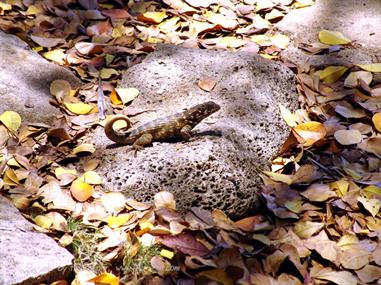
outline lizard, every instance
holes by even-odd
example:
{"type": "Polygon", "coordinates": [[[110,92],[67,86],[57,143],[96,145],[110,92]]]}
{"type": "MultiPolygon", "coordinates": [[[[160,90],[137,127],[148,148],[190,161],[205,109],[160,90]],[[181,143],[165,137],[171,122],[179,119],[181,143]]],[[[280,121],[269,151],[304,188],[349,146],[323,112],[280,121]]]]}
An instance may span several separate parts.
{"type": "Polygon", "coordinates": [[[165,117],[156,119],[152,121],[130,130],[132,124],[128,117],[122,114],[114,115],[106,121],[104,129],[107,137],[111,140],[119,144],[132,145],[132,149],[135,149],[135,152],[142,149],[147,145],[151,145],[155,141],[166,141],[170,139],[181,139],[188,141],[191,136],[191,130],[204,119],[219,110],[221,106],[211,101],[210,101],[194,106],[181,112],[165,117]],[[114,130],[113,125],[117,120],[122,120],[126,122],[127,126],[122,129],[127,129],[127,131],[114,130]]]}

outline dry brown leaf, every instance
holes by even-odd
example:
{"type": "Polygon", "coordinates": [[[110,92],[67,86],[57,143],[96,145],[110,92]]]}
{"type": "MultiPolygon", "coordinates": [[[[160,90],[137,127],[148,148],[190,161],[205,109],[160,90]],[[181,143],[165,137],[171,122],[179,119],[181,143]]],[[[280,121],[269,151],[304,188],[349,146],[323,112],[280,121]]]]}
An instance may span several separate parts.
{"type": "Polygon", "coordinates": [[[313,184],[308,187],[306,191],[305,191],[300,194],[309,200],[315,202],[321,202],[337,196],[335,192],[330,190],[329,186],[326,184],[313,184]]]}
{"type": "Polygon", "coordinates": [[[362,140],[362,136],[359,130],[354,129],[352,130],[337,130],[334,134],[335,139],[342,145],[348,145],[357,144],[361,142],[362,140]]]}

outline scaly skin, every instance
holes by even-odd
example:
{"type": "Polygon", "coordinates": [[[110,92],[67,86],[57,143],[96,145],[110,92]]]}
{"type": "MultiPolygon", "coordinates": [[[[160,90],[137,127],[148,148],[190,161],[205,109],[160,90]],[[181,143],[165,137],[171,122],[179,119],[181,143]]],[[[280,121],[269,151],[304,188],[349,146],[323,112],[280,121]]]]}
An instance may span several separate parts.
{"type": "Polygon", "coordinates": [[[127,116],[121,115],[116,115],[107,120],[105,127],[105,133],[108,138],[113,141],[120,144],[132,145],[135,150],[141,149],[146,145],[150,145],[154,141],[167,141],[165,140],[180,138],[188,141],[191,135],[190,131],[205,118],[209,116],[220,109],[219,105],[211,101],[205,103],[199,104],[184,111],[167,117],[157,119],[142,125],[141,126],[125,132],[117,131],[113,129],[113,125],[116,121],[121,120],[125,121],[127,124],[127,128],[131,128],[131,123],[127,116]]]}

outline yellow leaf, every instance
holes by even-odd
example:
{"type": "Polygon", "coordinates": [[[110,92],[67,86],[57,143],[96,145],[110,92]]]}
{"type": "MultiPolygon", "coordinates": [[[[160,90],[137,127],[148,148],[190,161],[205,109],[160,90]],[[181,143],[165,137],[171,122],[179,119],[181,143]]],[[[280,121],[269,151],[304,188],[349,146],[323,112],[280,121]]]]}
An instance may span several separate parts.
{"type": "Polygon", "coordinates": [[[13,111],[6,111],[0,115],[0,122],[2,122],[10,131],[15,132],[18,130],[21,124],[21,118],[19,114],[13,111]]]}
{"type": "Polygon", "coordinates": [[[281,115],[284,120],[289,127],[295,127],[297,124],[295,120],[294,116],[286,107],[281,104],[279,104],[279,108],[281,113],[281,115]]]}
{"type": "Polygon", "coordinates": [[[292,182],[292,177],[289,175],[281,174],[268,171],[264,171],[263,173],[264,173],[268,176],[273,180],[278,182],[282,182],[288,184],[289,186],[292,182]]]}
{"type": "Polygon", "coordinates": [[[160,255],[169,259],[172,259],[174,255],[174,252],[164,249],[162,249],[160,253],[160,255]]]}
{"type": "Polygon", "coordinates": [[[110,98],[111,103],[115,105],[122,105],[123,103],[123,102],[119,96],[116,91],[111,91],[110,98]]]}
{"type": "Polygon", "coordinates": [[[373,217],[375,217],[378,213],[381,207],[381,201],[377,199],[368,199],[364,197],[358,197],[357,199],[364,207],[368,212],[372,214],[373,217]]]}
{"type": "Polygon", "coordinates": [[[225,37],[219,38],[218,43],[229,48],[237,48],[244,45],[245,43],[246,42],[242,39],[239,39],[232,36],[228,36],[230,37],[225,37]]]}
{"type": "Polygon", "coordinates": [[[45,58],[55,62],[59,64],[64,64],[66,60],[66,55],[63,49],[57,49],[55,50],[54,50],[43,53],[43,55],[45,58]]]}
{"type": "Polygon", "coordinates": [[[148,23],[157,24],[161,23],[164,18],[166,18],[166,13],[165,11],[161,11],[159,12],[146,12],[143,14],[138,15],[138,20],[143,21],[148,23]]]}
{"type": "Polygon", "coordinates": [[[73,196],[77,201],[83,202],[90,198],[92,195],[94,191],[93,187],[87,183],[84,182],[79,179],[75,179],[71,185],[70,189],[73,196]]]}
{"type": "Polygon", "coordinates": [[[271,42],[270,37],[265,35],[253,35],[250,39],[254,42],[258,44],[266,44],[271,42]]]}
{"type": "Polygon", "coordinates": [[[55,177],[56,175],[57,179],[61,179],[59,177],[64,174],[69,174],[76,175],[77,173],[78,172],[74,169],[66,169],[62,167],[59,167],[55,169],[55,177]]]}
{"type": "Polygon", "coordinates": [[[139,95],[139,90],[135,88],[115,88],[115,90],[119,96],[120,99],[122,100],[123,104],[126,104],[130,102],[136,97],[139,95]]]}
{"type": "Polygon", "coordinates": [[[95,152],[95,148],[93,144],[83,143],[85,144],[82,144],[74,148],[72,153],[75,154],[77,154],[81,152],[88,152],[93,153],[95,152]]]}
{"type": "Polygon", "coordinates": [[[91,184],[102,184],[102,180],[98,173],[97,173],[94,171],[87,171],[78,179],[80,179],[85,182],[91,184]]]}
{"type": "Polygon", "coordinates": [[[341,33],[337,31],[335,31],[323,30],[319,32],[319,39],[322,43],[330,45],[343,45],[348,44],[352,41],[351,40],[347,38],[341,33]]]}
{"type": "Polygon", "coordinates": [[[4,184],[14,186],[18,185],[20,183],[15,173],[12,169],[9,169],[4,172],[3,179],[4,184]]]}
{"type": "Polygon", "coordinates": [[[122,214],[115,217],[114,216],[110,216],[107,220],[108,225],[113,229],[118,228],[126,223],[131,217],[129,214],[122,214]]]}
{"type": "Polygon", "coordinates": [[[65,107],[70,111],[75,114],[80,115],[84,115],[89,113],[93,108],[94,107],[90,105],[82,102],[78,103],[64,103],[65,107]]]}
{"type": "Polygon", "coordinates": [[[118,38],[123,36],[125,32],[125,28],[123,24],[119,23],[120,24],[116,24],[113,29],[112,33],[112,37],[114,38],[118,38]]]}
{"type": "Polygon", "coordinates": [[[381,63],[375,63],[371,64],[360,64],[356,65],[358,66],[362,69],[370,72],[381,72],[381,63]]]}
{"type": "Polygon", "coordinates": [[[141,222],[143,223],[139,223],[140,228],[142,231],[146,230],[148,231],[152,229],[153,227],[154,229],[154,225],[152,223],[148,222],[141,222]]]}
{"type": "Polygon", "coordinates": [[[29,15],[34,15],[38,14],[42,12],[41,9],[33,5],[30,5],[25,13],[26,15],[31,16],[29,15]]]}
{"type": "Polygon", "coordinates": [[[43,215],[39,215],[34,218],[34,222],[39,226],[45,229],[49,229],[53,223],[53,219],[47,216],[43,215]]]}
{"type": "Polygon", "coordinates": [[[288,47],[290,40],[288,36],[280,34],[276,34],[276,35],[270,37],[271,43],[279,48],[284,49],[286,49],[288,47]]]}
{"type": "Polygon", "coordinates": [[[100,75],[101,79],[108,79],[113,75],[117,75],[119,74],[118,71],[112,68],[102,68],[100,72],[100,75]]]}
{"type": "Polygon", "coordinates": [[[365,192],[372,194],[374,194],[381,197],[381,188],[380,188],[375,185],[370,185],[366,187],[362,190],[365,192]]]}
{"type": "Polygon", "coordinates": [[[349,68],[347,68],[343,66],[329,66],[320,72],[320,79],[326,83],[333,83],[337,81],[347,70],[349,68]]]}
{"type": "Polygon", "coordinates": [[[294,4],[293,6],[296,8],[301,8],[313,5],[314,4],[314,0],[297,0],[294,4]]]}
{"type": "Polygon", "coordinates": [[[375,127],[378,132],[381,132],[381,113],[379,112],[380,113],[375,113],[372,118],[372,121],[375,127]]]}
{"type": "Polygon", "coordinates": [[[310,121],[312,122],[308,122],[297,125],[294,129],[304,140],[304,146],[306,147],[311,146],[316,142],[324,138],[326,134],[326,130],[323,124],[319,123],[320,122],[310,121]]]}
{"type": "Polygon", "coordinates": [[[305,238],[309,238],[322,229],[324,225],[324,223],[315,222],[307,221],[300,221],[295,224],[294,231],[296,235],[303,239],[305,238]]]}
{"type": "Polygon", "coordinates": [[[10,4],[2,3],[0,1],[0,9],[4,11],[11,10],[12,10],[12,6],[10,4]]]}
{"type": "Polygon", "coordinates": [[[111,273],[103,273],[99,275],[87,281],[91,282],[95,282],[96,284],[113,285],[120,285],[119,278],[111,273]]]}
{"type": "Polygon", "coordinates": [[[331,190],[335,190],[337,194],[339,197],[343,197],[348,191],[349,187],[349,182],[343,179],[336,181],[331,183],[330,186],[331,190]]]}

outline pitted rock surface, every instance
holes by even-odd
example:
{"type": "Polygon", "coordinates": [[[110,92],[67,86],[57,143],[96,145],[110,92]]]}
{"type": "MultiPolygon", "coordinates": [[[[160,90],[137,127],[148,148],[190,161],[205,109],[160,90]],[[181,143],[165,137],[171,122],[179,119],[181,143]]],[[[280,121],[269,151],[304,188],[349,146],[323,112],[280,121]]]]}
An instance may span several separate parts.
{"type": "Polygon", "coordinates": [[[72,272],[72,262],[73,256],[65,249],[61,247],[51,238],[44,234],[35,232],[31,223],[27,221],[9,201],[4,197],[0,195],[0,285],[21,284],[29,285],[45,283],[49,284],[58,280],[66,280],[72,272]]]}
{"type": "Polygon", "coordinates": [[[289,132],[279,113],[279,102],[293,111],[297,106],[297,97],[294,88],[294,77],[292,72],[280,64],[263,59],[259,56],[245,53],[232,53],[220,51],[209,51],[168,46],[160,46],[158,50],[151,54],[140,64],[133,66],[124,74],[121,87],[136,87],[141,93],[126,110],[135,111],[148,110],[132,119],[139,122],[148,122],[160,117],[173,114],[193,105],[210,100],[219,104],[221,109],[197,125],[194,130],[195,134],[189,142],[154,143],[152,147],[146,147],[134,157],[133,152],[128,152],[131,146],[117,146],[106,138],[102,129],[96,139],[99,157],[102,161],[100,170],[106,178],[105,185],[108,189],[122,192],[139,200],[150,201],[158,191],[165,190],[174,193],[179,210],[185,210],[193,206],[202,206],[206,208],[219,208],[231,215],[239,216],[252,208],[257,200],[256,193],[262,184],[257,172],[268,167],[271,159],[283,143],[289,132]],[[209,78],[217,82],[215,88],[210,92],[203,91],[197,86],[198,80],[209,78]]]}
{"type": "Polygon", "coordinates": [[[69,81],[73,88],[79,86],[80,82],[69,70],[49,62],[28,47],[27,44],[14,35],[10,35],[0,31],[0,114],[7,110],[15,111],[19,113],[24,121],[52,124],[56,116],[61,114],[59,109],[49,104],[50,94],[50,83],[57,79],[63,79],[69,81]]]}

